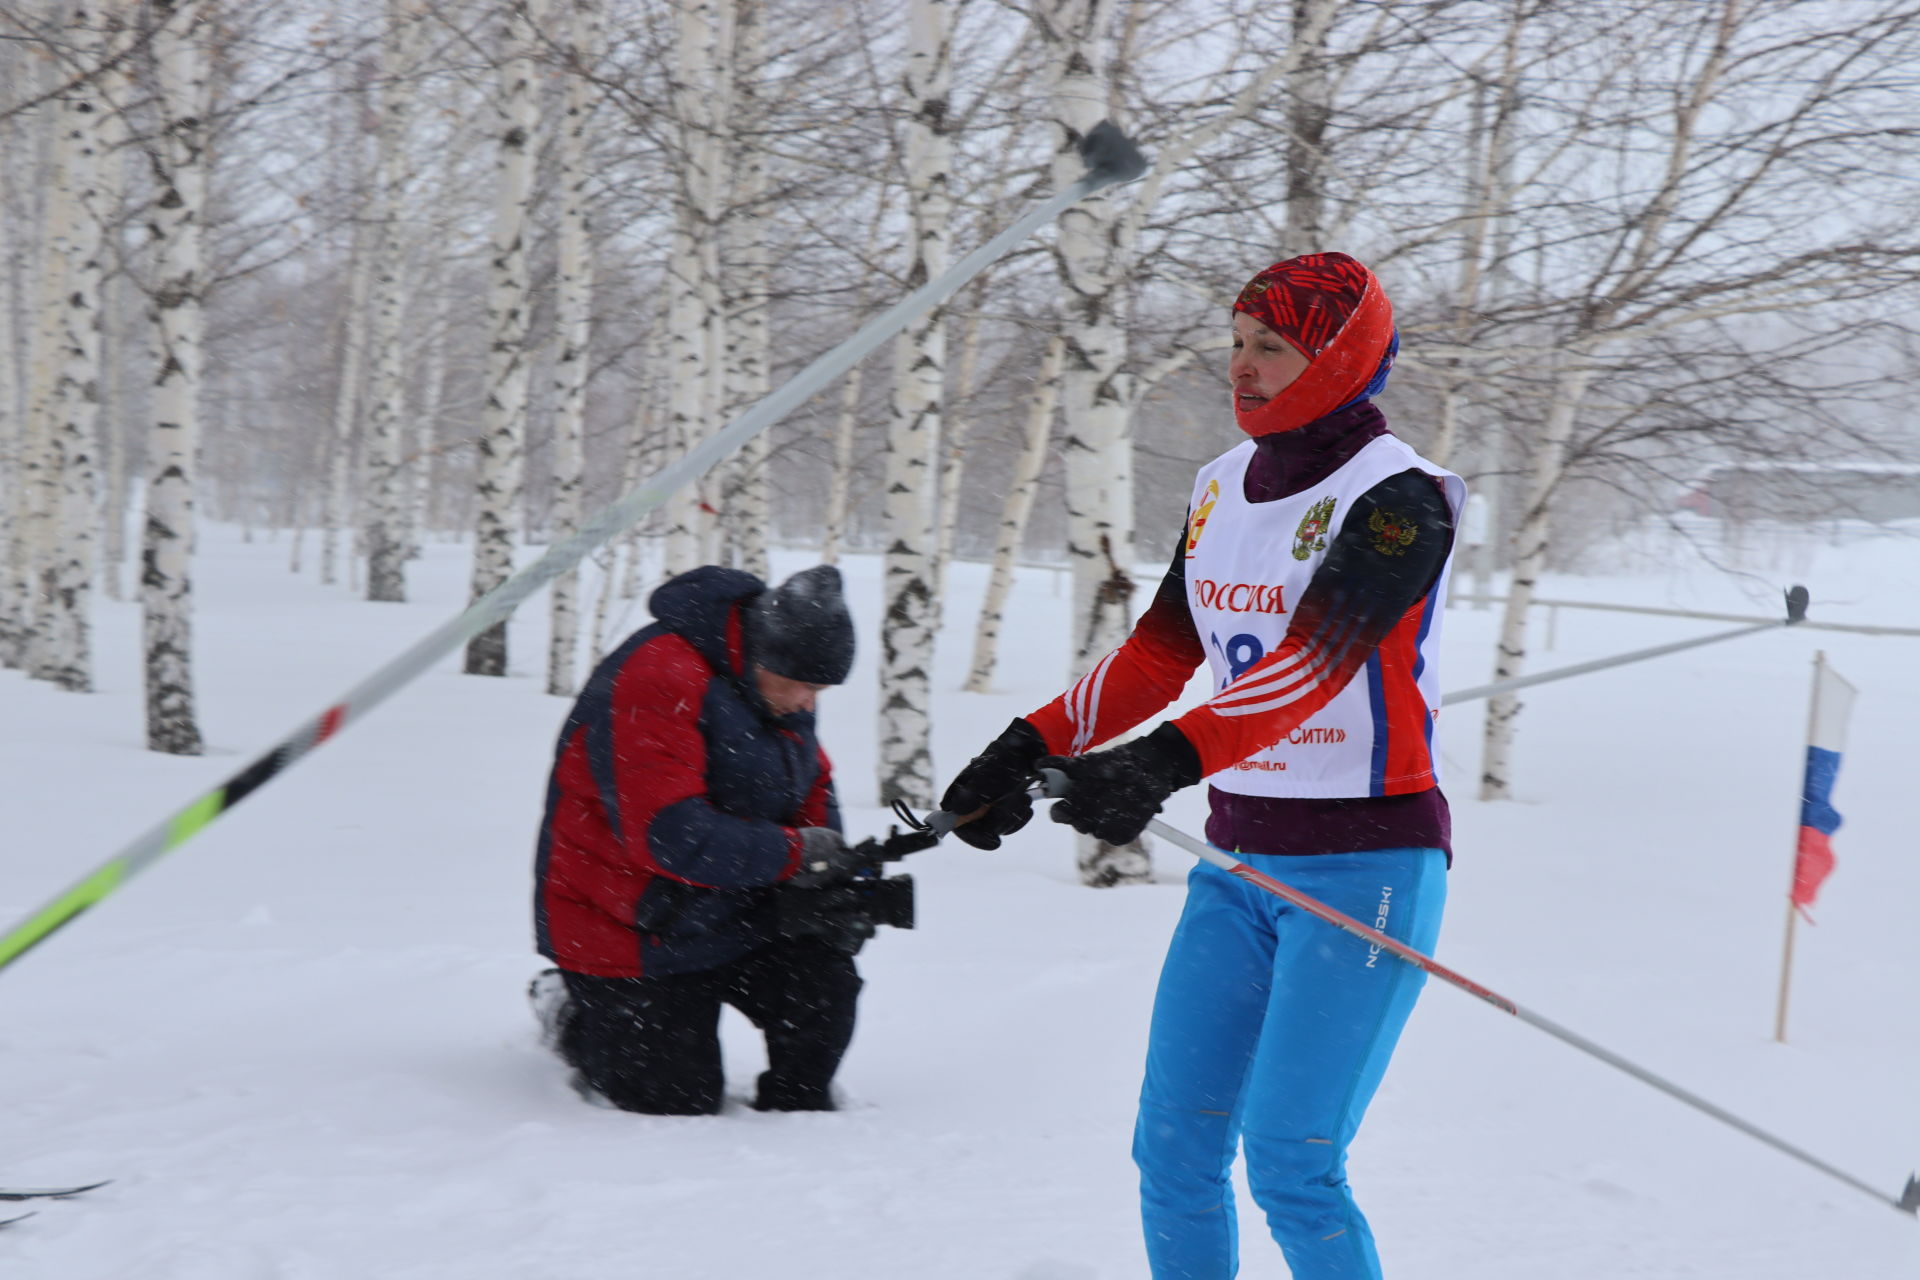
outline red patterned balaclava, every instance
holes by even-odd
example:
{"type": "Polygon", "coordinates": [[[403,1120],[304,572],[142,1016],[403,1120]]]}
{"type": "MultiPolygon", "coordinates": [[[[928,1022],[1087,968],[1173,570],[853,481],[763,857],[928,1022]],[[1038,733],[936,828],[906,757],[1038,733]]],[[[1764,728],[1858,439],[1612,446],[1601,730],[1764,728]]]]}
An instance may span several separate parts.
{"type": "Polygon", "coordinates": [[[1234,409],[1239,427],[1251,437],[1292,430],[1377,393],[1384,386],[1398,345],[1391,307],[1377,279],[1364,265],[1346,254],[1331,252],[1304,255],[1279,262],[1258,273],[1242,290],[1232,310],[1245,313],[1277,332],[1309,358],[1309,365],[1299,378],[1268,403],[1246,412],[1234,409]]]}

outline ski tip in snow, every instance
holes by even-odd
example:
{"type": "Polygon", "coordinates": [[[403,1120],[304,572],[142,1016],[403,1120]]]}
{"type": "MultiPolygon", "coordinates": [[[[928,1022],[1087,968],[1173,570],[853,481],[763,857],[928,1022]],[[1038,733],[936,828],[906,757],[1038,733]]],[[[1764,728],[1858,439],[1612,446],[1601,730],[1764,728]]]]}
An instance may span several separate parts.
{"type": "Polygon", "coordinates": [[[1079,153],[1088,168],[1088,175],[1105,185],[1129,182],[1144,174],[1149,166],[1147,159],[1135,144],[1110,120],[1103,119],[1080,140],[1079,153]]]}
{"type": "Polygon", "coordinates": [[[61,1199],[76,1196],[108,1185],[110,1179],[90,1184],[61,1187],[23,1188],[0,1188],[0,1201],[20,1201],[36,1199],[61,1199]]]}
{"type": "Polygon", "coordinates": [[[1911,1175],[1896,1206],[1909,1215],[1920,1216],[1920,1175],[1911,1175]]]}
{"type": "Polygon", "coordinates": [[[1789,624],[1801,622],[1806,618],[1810,598],[1808,590],[1804,585],[1796,584],[1788,588],[1785,594],[1787,614],[1786,620],[1789,624]]]}

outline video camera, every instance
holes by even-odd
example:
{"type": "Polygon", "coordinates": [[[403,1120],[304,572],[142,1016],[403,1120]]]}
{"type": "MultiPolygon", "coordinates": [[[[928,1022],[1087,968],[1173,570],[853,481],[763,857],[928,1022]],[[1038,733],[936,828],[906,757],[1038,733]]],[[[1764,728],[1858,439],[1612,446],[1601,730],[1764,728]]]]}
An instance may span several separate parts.
{"type": "Polygon", "coordinates": [[[860,868],[844,883],[820,888],[804,889],[782,884],[776,890],[776,935],[784,941],[816,936],[847,955],[855,954],[881,925],[909,930],[914,927],[914,889],[911,875],[886,876],[885,864],[938,844],[940,833],[930,830],[900,830],[895,826],[885,838],[871,837],[851,847],[860,857],[860,868]]]}

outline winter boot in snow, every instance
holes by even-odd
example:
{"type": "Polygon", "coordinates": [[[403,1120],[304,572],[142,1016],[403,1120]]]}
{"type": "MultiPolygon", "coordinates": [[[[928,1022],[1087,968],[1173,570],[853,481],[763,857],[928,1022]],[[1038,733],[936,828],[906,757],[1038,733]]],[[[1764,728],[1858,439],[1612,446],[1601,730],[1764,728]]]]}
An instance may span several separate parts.
{"type": "Polygon", "coordinates": [[[571,998],[561,970],[550,968],[536,975],[529,983],[528,997],[540,1029],[540,1043],[550,1051],[559,1052],[566,1022],[571,1012],[571,998]]]}
{"type": "Polygon", "coordinates": [[[577,1069],[569,1073],[568,1084],[582,1100],[590,1105],[603,1109],[618,1109],[615,1104],[601,1093],[588,1081],[584,1072],[577,1069]]]}

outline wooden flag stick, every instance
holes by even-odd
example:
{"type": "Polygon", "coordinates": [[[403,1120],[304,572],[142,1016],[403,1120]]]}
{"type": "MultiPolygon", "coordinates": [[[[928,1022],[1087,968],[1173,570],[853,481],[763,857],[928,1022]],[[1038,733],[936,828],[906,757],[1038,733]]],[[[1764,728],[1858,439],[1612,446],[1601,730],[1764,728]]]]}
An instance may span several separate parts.
{"type": "Polygon", "coordinates": [[[1777,1006],[1776,1023],[1774,1038],[1778,1043],[1786,1043],[1786,1027],[1797,910],[1789,893],[1784,947],[1777,1006]]]}

